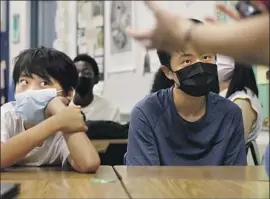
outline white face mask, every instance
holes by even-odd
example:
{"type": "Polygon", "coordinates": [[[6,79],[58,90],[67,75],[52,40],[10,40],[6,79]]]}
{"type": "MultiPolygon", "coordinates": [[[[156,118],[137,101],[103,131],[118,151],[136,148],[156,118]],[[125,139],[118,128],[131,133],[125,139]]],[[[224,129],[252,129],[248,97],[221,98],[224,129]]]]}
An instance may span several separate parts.
{"type": "Polygon", "coordinates": [[[222,55],[218,54],[217,57],[217,61],[216,61],[218,72],[218,77],[220,82],[229,80],[232,76],[235,67],[235,63],[233,59],[229,57],[222,55]]]}
{"type": "Polygon", "coordinates": [[[30,125],[35,125],[41,122],[45,119],[44,112],[45,109],[48,104],[53,98],[57,96],[57,93],[62,91],[58,91],[54,88],[50,88],[48,89],[34,90],[30,90],[16,94],[15,95],[16,104],[15,108],[15,112],[21,116],[24,121],[25,122],[30,125]]]}

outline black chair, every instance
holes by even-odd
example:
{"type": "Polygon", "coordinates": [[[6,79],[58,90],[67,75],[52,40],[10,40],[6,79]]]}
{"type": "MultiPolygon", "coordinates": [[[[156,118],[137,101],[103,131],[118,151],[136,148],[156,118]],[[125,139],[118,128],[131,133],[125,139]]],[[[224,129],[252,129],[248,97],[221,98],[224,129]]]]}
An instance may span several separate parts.
{"type": "Polygon", "coordinates": [[[259,152],[257,142],[256,144],[256,140],[252,140],[254,141],[251,141],[247,143],[246,144],[246,152],[247,156],[248,154],[249,149],[250,149],[254,164],[255,165],[259,165],[261,164],[261,160],[259,152]]]}
{"type": "MultiPolygon", "coordinates": [[[[128,137],[128,132],[129,124],[125,124],[123,125],[116,122],[110,121],[87,121],[86,124],[88,128],[87,136],[92,140],[104,140],[123,139],[127,139],[128,137]]],[[[124,155],[127,149],[127,143],[111,143],[108,147],[105,152],[101,152],[99,153],[101,161],[101,165],[108,165],[112,166],[117,165],[123,165],[123,161],[124,155]]]]}
{"type": "Polygon", "coordinates": [[[105,153],[100,153],[101,165],[108,165],[112,166],[117,165],[124,165],[124,154],[126,153],[127,149],[127,144],[121,143],[117,144],[113,143],[115,144],[110,144],[108,148],[105,153]]]}

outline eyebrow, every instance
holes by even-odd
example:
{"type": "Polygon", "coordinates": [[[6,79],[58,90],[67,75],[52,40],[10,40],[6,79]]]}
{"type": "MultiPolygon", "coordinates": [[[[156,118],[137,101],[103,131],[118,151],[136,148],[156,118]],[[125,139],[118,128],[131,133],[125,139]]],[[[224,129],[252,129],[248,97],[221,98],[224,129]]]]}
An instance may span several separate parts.
{"type": "Polygon", "coordinates": [[[31,75],[23,74],[21,74],[19,78],[33,78],[31,75]]]}
{"type": "Polygon", "coordinates": [[[179,56],[184,57],[186,57],[195,56],[191,54],[187,54],[185,53],[179,56]]]}

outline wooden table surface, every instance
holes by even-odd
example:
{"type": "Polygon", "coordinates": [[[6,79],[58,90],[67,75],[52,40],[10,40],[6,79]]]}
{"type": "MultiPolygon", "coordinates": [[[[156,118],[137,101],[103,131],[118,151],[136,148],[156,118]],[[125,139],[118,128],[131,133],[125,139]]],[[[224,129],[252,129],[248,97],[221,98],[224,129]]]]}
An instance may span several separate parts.
{"type": "Polygon", "coordinates": [[[114,169],[109,166],[101,166],[99,170],[93,174],[84,174],[71,171],[64,171],[60,168],[45,167],[41,168],[30,167],[26,168],[21,167],[6,169],[1,172],[1,183],[17,183],[21,184],[21,189],[19,198],[131,198],[226,198],[269,198],[269,179],[266,174],[263,167],[205,167],[134,167],[116,166],[114,169]]]}
{"type": "Polygon", "coordinates": [[[161,167],[153,166],[128,166],[130,167],[122,166],[113,166],[120,178],[153,178],[151,177],[158,178],[162,178],[195,179],[222,180],[233,180],[256,181],[269,181],[269,177],[268,177],[264,167],[262,166],[246,166],[248,167],[240,166],[213,166],[187,167],[183,166],[179,167],[168,166],[164,167],[160,166],[161,167]]]}
{"type": "Polygon", "coordinates": [[[14,168],[6,169],[1,172],[1,183],[17,183],[21,184],[21,189],[20,193],[19,198],[129,198],[114,171],[112,167],[108,166],[101,166],[98,171],[94,174],[85,174],[79,173],[72,171],[62,171],[61,168],[14,168]],[[100,179],[108,181],[106,183],[100,182],[100,179]],[[97,179],[99,181],[93,181],[97,179]]]}
{"type": "Polygon", "coordinates": [[[260,198],[261,199],[265,198],[269,198],[269,182],[263,181],[246,181],[212,180],[207,180],[201,179],[199,180],[191,179],[163,178],[122,178],[123,184],[131,197],[132,198],[186,198],[207,199],[211,198],[234,199],[240,198],[245,199],[249,198],[254,199],[260,198]]]}

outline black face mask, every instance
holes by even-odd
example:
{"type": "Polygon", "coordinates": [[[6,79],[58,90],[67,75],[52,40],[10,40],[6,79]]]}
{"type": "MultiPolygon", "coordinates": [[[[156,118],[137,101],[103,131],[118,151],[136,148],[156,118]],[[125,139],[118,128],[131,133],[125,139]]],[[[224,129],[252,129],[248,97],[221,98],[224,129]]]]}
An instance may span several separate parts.
{"type": "Polygon", "coordinates": [[[189,95],[196,97],[204,96],[208,94],[211,91],[217,93],[219,93],[219,85],[217,71],[217,66],[216,64],[212,64],[206,63],[198,62],[194,64],[186,67],[175,72],[178,78],[180,85],[177,87],[189,95]]]}
{"type": "Polygon", "coordinates": [[[93,78],[85,77],[79,77],[78,83],[75,90],[78,95],[79,93],[79,96],[84,97],[90,92],[92,92],[93,84],[93,78]]]}

